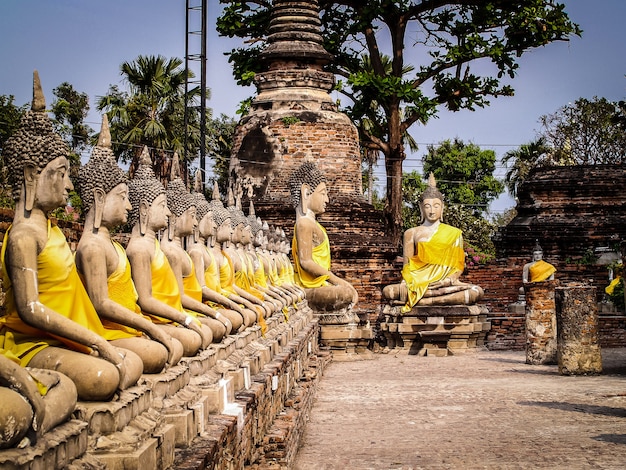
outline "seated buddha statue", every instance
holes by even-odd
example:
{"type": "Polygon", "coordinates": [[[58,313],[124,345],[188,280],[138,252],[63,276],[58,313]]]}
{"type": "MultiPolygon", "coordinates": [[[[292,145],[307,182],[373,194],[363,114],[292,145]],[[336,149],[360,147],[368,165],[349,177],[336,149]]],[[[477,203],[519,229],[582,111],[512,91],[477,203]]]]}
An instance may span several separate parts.
{"type": "Polygon", "coordinates": [[[216,225],[215,236],[210,238],[209,247],[216,264],[221,293],[229,299],[237,303],[242,307],[244,316],[244,325],[249,326],[258,322],[262,329],[265,327],[264,316],[266,312],[262,301],[238,286],[235,281],[235,269],[232,261],[226,250],[232,239],[233,231],[230,212],[224,207],[219,197],[219,193],[214,191],[213,198],[209,205],[209,209],[213,216],[216,225]]]}
{"type": "Polygon", "coordinates": [[[553,280],[557,268],[543,260],[543,251],[541,247],[537,242],[533,250],[531,262],[525,264],[523,268],[522,277],[524,283],[531,282],[540,282],[548,280],[553,280]]]}
{"type": "Polygon", "coordinates": [[[165,188],[155,177],[147,148],[144,147],[136,173],[129,183],[129,199],[132,207],[129,217],[129,223],[133,226],[126,252],[130,263],[132,277],[138,296],[137,300],[142,312],[150,317],[154,323],[167,330],[168,334],[182,343],[184,351],[183,355],[187,357],[195,355],[200,348],[206,348],[212,341],[212,332],[193,315],[183,309],[179,284],[167,258],[161,248],[156,233],[167,227],[168,218],[171,214],[168,208],[165,188]]]}
{"type": "Polygon", "coordinates": [[[232,327],[232,333],[238,332],[244,323],[245,314],[242,307],[237,303],[223,295],[219,280],[219,272],[213,254],[206,244],[215,237],[216,226],[213,214],[210,210],[209,205],[202,191],[202,183],[200,169],[196,174],[193,196],[195,200],[197,228],[187,247],[187,251],[193,263],[201,289],[202,301],[230,320],[232,327]]]}
{"type": "Polygon", "coordinates": [[[335,274],[330,270],[331,264],[330,244],[324,228],[315,218],[324,213],[326,205],[329,201],[325,178],[314,163],[305,161],[290,177],[289,182],[292,202],[296,210],[296,218],[292,246],[292,254],[294,262],[296,281],[305,291],[309,306],[316,310],[327,311],[338,310],[355,305],[359,299],[356,289],[349,283],[335,274]]]}
{"type": "Polygon", "coordinates": [[[403,256],[402,283],[386,286],[383,290],[383,295],[386,299],[405,303],[401,312],[408,312],[413,306],[444,305],[471,305],[483,297],[483,290],[478,286],[461,282],[459,278],[465,268],[465,255],[461,230],[446,224],[442,223],[444,200],[443,196],[436,186],[436,182],[431,172],[426,190],[421,194],[419,206],[423,219],[422,224],[406,231],[403,238],[403,256]]]}
{"type": "Polygon", "coordinates": [[[223,249],[231,261],[234,271],[235,285],[251,299],[257,299],[258,303],[264,310],[263,314],[265,318],[269,317],[274,313],[282,308],[282,305],[273,298],[265,293],[256,283],[254,276],[254,269],[244,249],[244,245],[250,240],[251,236],[249,222],[240,207],[240,198],[236,203],[232,197],[232,192],[229,192],[229,204],[227,208],[230,214],[232,227],[231,240],[223,244],[223,249]]]}
{"type": "Polygon", "coordinates": [[[77,397],[77,392],[74,383],[65,375],[55,371],[39,369],[26,369],[19,365],[20,360],[7,354],[0,348],[0,449],[15,447],[23,447],[23,444],[34,444],[38,438],[57,425],[68,420],[75,408],[77,397]],[[28,442],[22,442],[25,437],[28,442]]]}
{"type": "Polygon", "coordinates": [[[251,199],[249,211],[247,218],[250,230],[250,235],[249,242],[245,245],[246,253],[251,260],[254,271],[254,276],[256,284],[271,293],[282,302],[285,307],[296,303],[299,299],[284,285],[274,283],[269,275],[270,261],[262,251],[262,247],[264,243],[264,235],[261,220],[255,216],[254,204],[251,199]]]}
{"type": "Polygon", "coordinates": [[[117,165],[112,150],[107,118],[105,113],[98,142],[94,148],[89,162],[80,169],[79,176],[80,193],[86,215],[83,232],[75,256],[77,268],[89,295],[104,325],[111,325],[116,328],[123,329],[134,336],[118,340],[117,344],[133,351],[142,359],[145,373],[158,373],[167,365],[174,365],[180,360],[183,351],[182,344],[142,315],[137,303],[137,297],[125,251],[120,244],[111,239],[110,231],[127,222],[127,212],[131,207],[128,198],[127,176],[117,165]]]}
{"type": "Polygon", "coordinates": [[[191,258],[182,246],[182,240],[192,234],[197,225],[195,200],[187,190],[180,176],[178,157],[175,153],[172,163],[171,177],[167,187],[167,201],[171,214],[168,220],[168,229],[162,243],[162,248],[167,258],[178,283],[183,308],[188,312],[195,315],[200,321],[211,329],[214,342],[220,342],[232,329],[232,325],[227,317],[216,311],[202,301],[202,287],[199,281],[191,258]]]}
{"type": "Polygon", "coordinates": [[[292,250],[291,244],[283,229],[280,229],[280,233],[276,233],[275,249],[276,261],[280,265],[279,272],[280,285],[292,291],[296,297],[300,300],[304,299],[305,295],[304,291],[295,284],[295,274],[294,267],[289,257],[292,250]]]}
{"type": "MultiPolygon", "coordinates": [[[[245,217],[245,224],[241,239],[241,251],[243,259],[247,261],[249,275],[256,288],[263,293],[265,300],[274,304],[277,310],[286,311],[286,307],[292,304],[292,299],[282,290],[268,282],[268,278],[265,274],[264,266],[259,257],[255,248],[254,241],[261,227],[260,223],[253,217],[245,217]]],[[[252,211],[254,215],[254,209],[252,211]]]]}
{"type": "Polygon", "coordinates": [[[50,211],[66,205],[69,191],[74,188],[69,178],[69,149],[60,136],[53,131],[52,124],[45,111],[45,102],[36,72],[32,109],[24,113],[19,127],[3,149],[16,202],[15,213],[12,225],[6,232],[2,249],[3,280],[6,297],[6,312],[0,319],[0,348],[18,360],[21,366],[55,370],[68,376],[75,383],[79,400],[107,400],[119,389],[124,389],[136,383],[143,370],[142,361],[134,352],[115,346],[114,341],[135,336],[121,329],[104,327],[79,277],[72,253],[63,233],[47,216],[50,211]]]}

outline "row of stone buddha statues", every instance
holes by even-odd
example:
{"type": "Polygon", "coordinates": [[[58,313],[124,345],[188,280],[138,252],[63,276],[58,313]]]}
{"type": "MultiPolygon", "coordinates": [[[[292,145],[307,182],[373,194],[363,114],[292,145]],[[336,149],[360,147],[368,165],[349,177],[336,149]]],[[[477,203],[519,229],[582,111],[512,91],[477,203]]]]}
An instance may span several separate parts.
{"type": "Polygon", "coordinates": [[[235,203],[225,208],[216,190],[212,201],[206,201],[199,183],[191,194],[183,183],[176,157],[166,189],[154,175],[147,149],[143,152],[137,172],[130,181],[114,160],[106,115],[90,159],[79,171],[78,188],[86,215],[83,232],[74,255],[60,229],[47,218],[50,212],[65,205],[73,185],[69,177],[69,149],[53,128],[47,114],[39,80],[35,73],[33,105],[25,112],[19,128],[3,148],[16,203],[14,220],[5,235],[2,247],[3,286],[6,296],[4,315],[0,317],[0,449],[30,441],[70,416],[78,400],[104,400],[137,383],[142,373],[158,373],[227,336],[257,323],[264,331],[266,318],[275,314],[288,316],[288,308],[305,299],[304,291],[294,283],[294,271],[288,257],[289,245],[282,230],[271,229],[256,218],[252,207],[247,217],[235,203]],[[111,237],[114,230],[127,222],[133,227],[126,250],[111,237]]]}
{"type": "MultiPolygon", "coordinates": [[[[35,73],[32,109],[24,113],[20,126],[3,148],[16,203],[14,220],[5,235],[1,253],[6,311],[0,319],[0,448],[13,446],[29,433],[30,440],[68,417],[78,400],[108,400],[118,391],[136,384],[142,373],[156,373],[244,328],[258,323],[263,331],[265,317],[288,314],[288,307],[304,300],[316,312],[349,312],[359,299],[355,287],[331,271],[331,253],[328,235],[316,218],[325,212],[329,199],[325,176],[313,162],[305,162],[290,176],[289,183],[296,219],[291,247],[280,229],[272,229],[255,217],[252,205],[247,217],[234,200],[225,208],[216,189],[210,202],[205,199],[199,180],[190,194],[181,178],[177,159],[173,158],[172,175],[166,189],[156,177],[146,148],[131,181],[115,162],[106,117],[89,161],[79,171],[78,185],[86,216],[82,236],[73,255],[61,230],[48,219],[49,212],[65,205],[72,186],[69,176],[69,149],[50,123],[38,77],[35,73]],[[126,249],[113,239],[112,231],[126,223],[133,227],[126,249]]],[[[458,281],[464,267],[462,233],[442,222],[443,198],[432,177],[420,203],[424,223],[404,233],[403,282],[383,288],[383,297],[409,311],[416,306],[476,303],[484,294],[480,287],[458,281]]]]}

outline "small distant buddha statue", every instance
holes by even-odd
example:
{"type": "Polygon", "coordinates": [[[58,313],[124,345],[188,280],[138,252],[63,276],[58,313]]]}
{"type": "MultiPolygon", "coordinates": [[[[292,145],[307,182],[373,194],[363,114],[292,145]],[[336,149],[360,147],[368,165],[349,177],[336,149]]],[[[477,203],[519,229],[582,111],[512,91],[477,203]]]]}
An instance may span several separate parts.
{"type": "Polygon", "coordinates": [[[226,316],[232,324],[232,333],[236,333],[242,326],[244,322],[244,315],[243,308],[237,303],[223,295],[220,287],[218,267],[213,255],[207,244],[213,242],[217,227],[208,203],[202,191],[201,171],[197,170],[193,195],[196,207],[197,228],[187,248],[188,253],[193,263],[202,293],[202,300],[222,315],[226,316]]]}
{"type": "Polygon", "coordinates": [[[278,287],[269,282],[265,272],[265,268],[256,249],[255,240],[258,234],[261,229],[261,225],[254,216],[255,214],[253,202],[250,199],[250,207],[249,214],[246,218],[246,224],[242,239],[242,252],[249,262],[249,268],[251,272],[251,276],[256,287],[275,303],[278,307],[283,309],[292,303],[291,297],[278,287]]]}
{"type": "Polygon", "coordinates": [[[244,325],[249,326],[258,321],[263,329],[263,317],[265,310],[262,306],[262,302],[257,298],[251,295],[235,284],[235,272],[232,261],[224,249],[230,244],[232,238],[233,230],[231,219],[231,213],[223,206],[216,186],[214,190],[212,201],[209,204],[210,211],[213,215],[216,226],[215,236],[211,238],[209,246],[217,267],[221,292],[226,297],[242,306],[244,317],[244,325]]]}
{"type": "Polygon", "coordinates": [[[239,206],[240,198],[236,203],[232,196],[232,192],[229,192],[229,205],[227,209],[230,214],[232,227],[231,240],[223,245],[224,251],[231,261],[233,267],[234,273],[235,284],[241,292],[239,295],[245,295],[250,300],[263,309],[262,314],[265,319],[281,308],[281,306],[273,302],[273,299],[267,296],[257,286],[254,279],[254,272],[243,249],[244,244],[251,236],[247,219],[239,206]]]}
{"type": "Polygon", "coordinates": [[[134,352],[114,346],[115,340],[134,336],[120,329],[104,327],[77,273],[74,257],[62,232],[47,216],[50,211],[66,205],[69,191],[74,188],[69,178],[69,149],[60,136],[53,131],[52,124],[45,111],[45,102],[38,76],[35,71],[32,109],[25,113],[18,129],[5,145],[3,152],[6,159],[16,204],[12,226],[7,230],[2,247],[2,261],[4,284],[6,295],[6,312],[0,319],[0,348],[18,360],[21,366],[55,370],[68,376],[75,383],[79,400],[107,400],[119,389],[124,389],[136,383],[143,370],[142,361],[134,352]]]}
{"type": "Polygon", "coordinates": [[[86,215],[83,233],[79,242],[75,257],[78,270],[89,295],[103,323],[130,333],[131,337],[118,340],[117,344],[133,351],[141,357],[144,365],[144,373],[158,373],[167,365],[175,365],[180,359],[183,352],[182,344],[142,315],[137,303],[137,297],[125,251],[121,245],[111,239],[110,231],[127,222],[127,213],[131,208],[129,200],[126,174],[117,166],[112,150],[106,113],[103,117],[98,143],[94,148],[89,162],[79,170],[80,193],[86,215]],[[142,336],[144,332],[148,337],[142,336]]]}
{"type": "Polygon", "coordinates": [[[292,246],[292,254],[294,261],[296,282],[304,288],[309,305],[316,310],[327,311],[333,311],[354,306],[358,300],[358,295],[356,290],[351,284],[335,275],[330,269],[331,265],[330,245],[326,231],[322,225],[317,222],[316,217],[324,213],[326,205],[329,201],[325,178],[314,163],[305,161],[290,177],[289,182],[292,202],[296,210],[296,218],[292,246]]]}
{"type": "Polygon", "coordinates": [[[543,251],[537,240],[532,255],[532,261],[524,265],[522,275],[523,283],[534,282],[540,282],[548,280],[553,280],[557,268],[543,260],[543,251]]]}
{"type": "Polygon", "coordinates": [[[250,207],[248,216],[252,237],[252,241],[248,246],[248,253],[253,258],[255,266],[255,276],[257,283],[271,290],[284,299],[288,305],[293,304],[301,300],[287,284],[283,285],[274,281],[270,273],[272,266],[272,260],[264,248],[266,247],[266,237],[263,230],[263,225],[261,220],[255,216],[254,204],[250,200],[250,207]]]}
{"type": "Polygon", "coordinates": [[[65,375],[55,371],[39,369],[24,368],[19,365],[20,360],[7,354],[0,347],[0,449],[15,447],[23,447],[29,444],[35,444],[37,439],[55,426],[69,419],[76,405],[77,393],[74,383],[65,375]]]}
{"type": "Polygon", "coordinates": [[[183,355],[187,357],[195,355],[200,348],[206,348],[212,341],[212,332],[195,317],[183,309],[180,291],[177,280],[157,238],[157,232],[167,227],[170,214],[165,189],[154,175],[147,147],[144,146],[137,171],[129,183],[129,197],[132,207],[129,217],[129,223],[133,226],[130,239],[126,251],[131,267],[131,273],[138,296],[138,303],[143,313],[149,316],[154,323],[167,330],[168,334],[182,342],[184,351],[183,355]]]}
{"type": "Polygon", "coordinates": [[[214,342],[220,342],[224,336],[228,335],[232,329],[232,325],[226,317],[202,302],[202,287],[197,278],[192,259],[184,249],[182,245],[182,239],[192,234],[197,226],[195,200],[187,190],[180,176],[180,168],[177,154],[175,153],[172,161],[171,174],[166,191],[168,207],[171,213],[168,219],[168,229],[162,247],[177,281],[180,290],[182,306],[187,312],[195,315],[200,321],[211,329],[214,342]]]}
{"type": "Polygon", "coordinates": [[[471,305],[483,297],[483,290],[478,286],[461,282],[459,278],[465,268],[465,256],[461,229],[442,223],[444,204],[444,197],[438,189],[432,172],[429,177],[427,189],[421,195],[419,205],[423,220],[422,224],[406,231],[403,238],[403,256],[402,283],[386,286],[383,290],[383,296],[388,300],[406,302],[401,311],[407,313],[413,306],[444,305],[471,305]]]}

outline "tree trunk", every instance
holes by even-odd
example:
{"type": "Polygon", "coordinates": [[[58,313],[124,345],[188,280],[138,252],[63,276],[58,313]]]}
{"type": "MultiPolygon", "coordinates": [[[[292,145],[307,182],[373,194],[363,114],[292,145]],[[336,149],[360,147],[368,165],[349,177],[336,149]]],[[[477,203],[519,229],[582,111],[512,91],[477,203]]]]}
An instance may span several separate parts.
{"type": "Polygon", "coordinates": [[[401,146],[400,148],[395,149],[391,155],[386,155],[385,162],[387,183],[386,188],[386,200],[384,208],[384,215],[387,232],[391,237],[394,245],[400,248],[401,242],[403,225],[402,212],[402,174],[403,150],[401,146]]]}
{"type": "Polygon", "coordinates": [[[373,189],[373,165],[370,158],[368,162],[368,203],[372,204],[373,199],[372,195],[373,189]]]}

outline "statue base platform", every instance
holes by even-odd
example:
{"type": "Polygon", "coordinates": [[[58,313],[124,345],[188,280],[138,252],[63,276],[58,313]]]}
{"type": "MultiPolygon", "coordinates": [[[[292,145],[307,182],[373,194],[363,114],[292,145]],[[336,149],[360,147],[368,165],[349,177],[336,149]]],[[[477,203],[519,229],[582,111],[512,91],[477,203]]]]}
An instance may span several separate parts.
{"type": "Polygon", "coordinates": [[[333,360],[340,361],[353,361],[371,359],[373,354],[369,348],[374,336],[369,323],[362,324],[358,315],[350,309],[343,309],[336,311],[319,311],[313,310],[314,316],[318,318],[320,327],[320,346],[328,348],[333,353],[333,360]]]}
{"type": "Polygon", "coordinates": [[[387,342],[386,351],[396,350],[405,352],[411,355],[419,355],[442,356],[461,354],[471,349],[484,347],[486,335],[492,325],[486,320],[489,312],[486,306],[480,305],[427,306],[423,307],[417,306],[407,313],[401,313],[402,306],[386,305],[383,311],[385,319],[379,326],[387,342]]]}
{"type": "Polygon", "coordinates": [[[160,470],[175,468],[195,469],[214,468],[243,468],[245,462],[277,461],[287,468],[292,464],[320,377],[332,354],[318,349],[319,329],[318,320],[304,301],[295,309],[290,307],[288,322],[282,314],[266,318],[268,329],[264,336],[256,325],[211,346],[194,357],[183,358],[180,363],[159,374],[144,375],[136,385],[119,393],[109,402],[78,402],[71,421],[62,424],[45,434],[37,443],[25,448],[0,450],[0,468],[25,470],[44,469],[131,469],[148,468],[160,470]]]}

